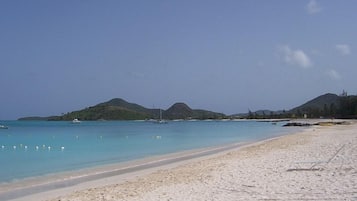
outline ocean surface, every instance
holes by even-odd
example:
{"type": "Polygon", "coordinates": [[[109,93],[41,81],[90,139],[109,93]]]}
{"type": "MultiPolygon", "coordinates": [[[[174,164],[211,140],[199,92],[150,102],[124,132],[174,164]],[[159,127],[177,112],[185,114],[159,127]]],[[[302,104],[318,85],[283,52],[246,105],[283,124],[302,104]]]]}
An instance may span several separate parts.
{"type": "Polygon", "coordinates": [[[274,124],[267,122],[243,121],[171,121],[166,124],[159,124],[143,121],[86,121],[76,124],[69,122],[33,121],[0,121],[0,124],[8,126],[8,129],[0,129],[0,183],[15,181],[30,177],[40,176],[53,173],[68,171],[108,164],[122,162],[181,151],[234,143],[255,141],[282,135],[292,132],[291,128],[284,128],[281,123],[274,124]]]}

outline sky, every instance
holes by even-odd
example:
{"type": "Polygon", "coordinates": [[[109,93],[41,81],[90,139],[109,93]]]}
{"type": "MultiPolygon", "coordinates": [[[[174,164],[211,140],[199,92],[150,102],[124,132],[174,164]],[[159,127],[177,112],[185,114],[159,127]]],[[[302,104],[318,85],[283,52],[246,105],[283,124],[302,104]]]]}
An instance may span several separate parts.
{"type": "Polygon", "coordinates": [[[107,1],[33,0],[1,0],[0,5],[0,84],[1,88],[0,103],[0,120],[8,120],[28,116],[45,116],[56,115],[82,109],[115,98],[119,98],[151,108],[159,108],[166,109],[176,102],[184,102],[194,109],[204,109],[231,114],[267,109],[274,110],[288,110],[322,94],[329,93],[340,94],[344,90],[353,95],[357,94],[357,90],[355,82],[357,74],[357,24],[357,0],[302,0],[297,1],[275,0],[225,0],[221,1],[207,0],[133,0],[107,1]]]}

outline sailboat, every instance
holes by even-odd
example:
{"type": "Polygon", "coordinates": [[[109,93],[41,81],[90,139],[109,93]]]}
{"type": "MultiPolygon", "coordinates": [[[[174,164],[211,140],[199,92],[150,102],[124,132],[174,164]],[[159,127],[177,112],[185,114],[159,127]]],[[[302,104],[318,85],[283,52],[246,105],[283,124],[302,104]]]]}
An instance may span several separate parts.
{"type": "Polygon", "coordinates": [[[169,123],[163,119],[162,118],[162,111],[160,108],[160,119],[156,121],[156,123],[163,124],[169,123]]]}

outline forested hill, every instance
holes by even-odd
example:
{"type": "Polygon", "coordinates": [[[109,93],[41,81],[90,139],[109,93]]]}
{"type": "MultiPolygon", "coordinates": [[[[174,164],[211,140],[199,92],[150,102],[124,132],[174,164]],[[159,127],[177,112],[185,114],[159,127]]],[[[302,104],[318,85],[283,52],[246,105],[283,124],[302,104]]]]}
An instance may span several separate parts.
{"type": "Polygon", "coordinates": [[[102,103],[80,110],[71,112],[58,117],[49,119],[50,120],[72,120],[76,118],[82,120],[134,120],[150,118],[151,114],[151,110],[136,104],[128,102],[120,98],[116,98],[109,101],[102,103]]]}
{"type": "Polygon", "coordinates": [[[349,96],[345,93],[339,95],[328,93],[310,100],[303,104],[290,110],[281,110],[277,111],[265,110],[259,110],[254,112],[244,113],[233,115],[233,117],[257,119],[262,118],[305,118],[303,117],[310,118],[357,118],[357,96],[351,95],[349,96]]]}
{"type": "MultiPolygon", "coordinates": [[[[300,118],[304,117],[311,118],[318,118],[322,117],[327,118],[357,118],[357,96],[348,96],[345,94],[339,96],[335,94],[328,93],[317,97],[299,106],[287,111],[284,110],[278,111],[263,110],[255,112],[250,112],[246,114],[232,115],[231,118],[300,118]]],[[[68,121],[76,118],[82,120],[134,120],[159,119],[160,113],[160,109],[149,109],[137,104],[128,102],[120,98],[116,98],[109,101],[90,107],[81,110],[70,112],[61,116],[43,117],[25,117],[18,120],[64,120],[68,121]]],[[[163,119],[217,119],[228,118],[225,114],[204,110],[192,109],[184,103],[176,103],[166,110],[161,110],[163,119]]]]}
{"type": "Polygon", "coordinates": [[[328,93],[323,95],[322,95],[315,98],[301,105],[290,110],[290,113],[297,114],[295,115],[300,116],[304,114],[316,115],[320,116],[323,115],[327,115],[336,114],[337,112],[340,108],[340,99],[341,97],[335,94],[328,93]]]}
{"type": "Polygon", "coordinates": [[[221,113],[218,113],[205,110],[192,109],[187,105],[184,103],[175,103],[175,104],[165,111],[164,112],[164,117],[166,117],[169,119],[220,119],[225,118],[225,115],[221,113]]]}
{"type": "MultiPolygon", "coordinates": [[[[80,120],[136,120],[155,119],[159,119],[160,115],[160,109],[149,109],[142,106],[134,103],[130,103],[120,98],[116,98],[109,101],[92,106],[81,110],[70,112],[61,116],[49,117],[48,120],[63,120],[68,121],[72,120],[76,118],[80,120]]],[[[176,103],[167,110],[162,110],[162,117],[165,119],[189,119],[193,118],[202,119],[210,119],[223,118],[226,116],[224,114],[203,110],[198,110],[192,109],[184,103],[176,103]]],[[[26,118],[22,118],[24,119],[19,120],[26,120],[26,118]]]]}
{"type": "Polygon", "coordinates": [[[301,117],[305,115],[309,118],[317,118],[321,117],[330,118],[357,118],[357,96],[353,96],[341,95],[339,96],[335,94],[327,93],[311,100],[289,111],[289,114],[293,115],[297,117],[301,117]]]}

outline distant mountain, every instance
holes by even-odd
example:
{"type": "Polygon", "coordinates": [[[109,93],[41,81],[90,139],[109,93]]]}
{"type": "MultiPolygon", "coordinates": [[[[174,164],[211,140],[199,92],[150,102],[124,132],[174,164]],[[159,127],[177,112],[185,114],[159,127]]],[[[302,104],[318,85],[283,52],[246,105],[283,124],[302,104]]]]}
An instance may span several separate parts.
{"type": "MultiPolygon", "coordinates": [[[[124,100],[119,98],[115,98],[106,102],[98,104],[94,106],[86,108],[81,110],[70,112],[61,116],[46,117],[40,119],[55,120],[64,120],[68,121],[72,120],[76,118],[80,120],[136,120],[155,119],[159,119],[160,109],[149,109],[142,106],[134,103],[130,103],[124,100]]],[[[192,109],[184,103],[176,103],[167,110],[163,110],[163,119],[186,119],[195,118],[204,119],[221,118],[225,116],[224,114],[203,110],[194,110],[192,109]]],[[[33,118],[22,118],[19,120],[27,120],[33,118]]]]}
{"type": "Polygon", "coordinates": [[[322,95],[315,98],[301,105],[290,110],[289,113],[298,115],[299,116],[306,114],[307,115],[311,115],[308,117],[329,116],[336,114],[340,110],[341,100],[341,96],[339,96],[335,94],[328,93],[323,95],[322,95]]]}
{"type": "Polygon", "coordinates": [[[328,93],[317,97],[299,106],[287,111],[281,111],[259,110],[254,112],[244,113],[233,115],[230,117],[249,118],[289,118],[293,117],[297,118],[301,118],[306,116],[308,118],[318,118],[322,117],[329,118],[357,118],[357,96],[347,96],[347,94],[339,96],[331,93],[328,93]]]}
{"type": "Polygon", "coordinates": [[[163,113],[164,117],[168,117],[171,119],[185,119],[193,117],[193,113],[194,113],[192,109],[184,103],[176,103],[173,105],[163,113]]]}
{"type": "Polygon", "coordinates": [[[61,116],[49,119],[50,120],[68,120],[66,121],[72,120],[76,118],[82,120],[102,120],[100,119],[109,120],[129,120],[146,119],[150,117],[151,110],[136,104],[128,102],[120,98],[116,98],[109,101],[95,105],[96,106],[89,107],[82,110],[76,111],[71,112],[61,116]]]}
{"type": "Polygon", "coordinates": [[[323,110],[325,106],[331,107],[329,106],[334,105],[337,109],[340,105],[340,96],[339,96],[335,94],[328,93],[323,95],[322,95],[315,98],[305,103],[300,106],[294,108],[289,112],[295,112],[298,110],[300,110],[302,112],[307,112],[313,110],[323,110]]]}
{"type": "MultiPolygon", "coordinates": [[[[233,115],[230,115],[229,118],[286,118],[295,117],[300,118],[306,116],[309,118],[328,117],[341,118],[357,118],[357,96],[347,96],[347,94],[339,96],[335,94],[327,93],[311,100],[303,104],[288,111],[282,110],[278,111],[264,110],[233,115]]],[[[81,110],[70,112],[61,116],[41,117],[25,117],[18,120],[72,120],[76,118],[82,120],[134,120],[155,119],[159,119],[160,109],[149,109],[137,104],[128,102],[120,98],[116,98],[81,110]]],[[[166,110],[162,110],[164,120],[165,119],[218,119],[227,118],[227,116],[223,114],[205,110],[192,109],[184,103],[176,103],[166,110]]]]}
{"type": "Polygon", "coordinates": [[[301,117],[305,116],[308,118],[317,118],[321,117],[328,118],[357,118],[357,96],[351,95],[348,96],[346,91],[339,96],[335,94],[328,93],[320,96],[309,101],[289,111],[290,115],[297,117],[301,117]]]}
{"type": "Polygon", "coordinates": [[[20,118],[17,120],[28,121],[44,121],[48,120],[52,118],[57,118],[57,116],[47,117],[40,117],[35,116],[31,117],[26,117],[20,118]]]}
{"type": "Polygon", "coordinates": [[[169,109],[164,112],[164,117],[166,117],[170,119],[221,119],[225,117],[225,115],[221,113],[211,112],[211,111],[195,109],[191,109],[189,106],[184,103],[176,103],[169,108],[169,109]]]}
{"type": "Polygon", "coordinates": [[[144,107],[140,105],[134,103],[130,103],[120,98],[115,98],[107,102],[96,105],[99,106],[107,106],[116,107],[128,110],[135,111],[139,113],[150,113],[151,111],[151,110],[144,107]]]}

